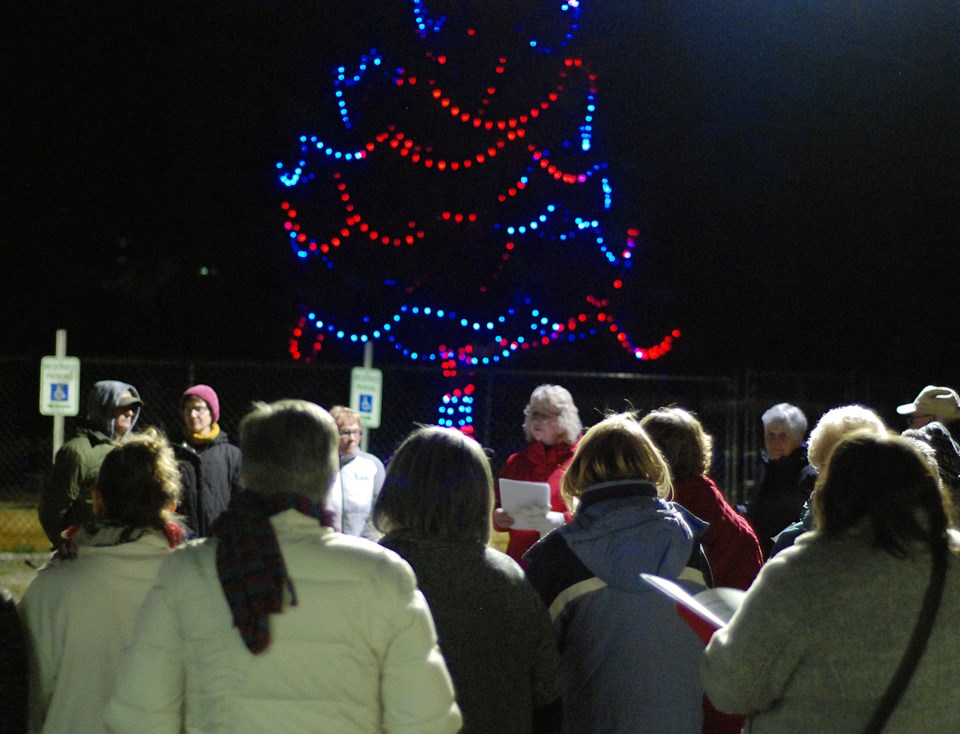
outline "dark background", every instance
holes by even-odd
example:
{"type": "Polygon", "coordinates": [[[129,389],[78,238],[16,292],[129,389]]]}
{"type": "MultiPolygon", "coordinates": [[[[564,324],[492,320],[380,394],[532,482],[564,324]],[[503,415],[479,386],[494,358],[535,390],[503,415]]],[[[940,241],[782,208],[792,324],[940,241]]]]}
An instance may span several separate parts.
{"type": "MultiPolygon", "coordinates": [[[[581,52],[600,73],[601,136],[620,195],[632,203],[648,249],[644,267],[647,286],[685,334],[674,352],[658,362],[630,367],[661,372],[715,373],[743,368],[915,376],[917,384],[955,381],[960,345],[957,293],[960,229],[960,8],[956,2],[690,1],[583,0],[581,52]]],[[[329,94],[330,71],[405,29],[406,0],[359,4],[330,2],[211,0],[146,4],[90,0],[83,2],[6,2],[0,12],[3,190],[2,353],[24,355],[52,354],[56,328],[69,329],[69,353],[82,356],[286,359],[287,337],[297,313],[294,292],[299,272],[278,223],[277,206],[283,195],[274,168],[329,94]]],[[[463,6],[495,11],[497,0],[463,6]]],[[[358,362],[360,354],[332,355],[358,362]]]]}

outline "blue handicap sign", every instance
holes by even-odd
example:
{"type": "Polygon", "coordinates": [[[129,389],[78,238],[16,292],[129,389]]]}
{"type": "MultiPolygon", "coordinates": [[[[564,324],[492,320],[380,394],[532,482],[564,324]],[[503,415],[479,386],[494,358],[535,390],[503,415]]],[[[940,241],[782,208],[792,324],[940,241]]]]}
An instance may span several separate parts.
{"type": "Polygon", "coordinates": [[[69,402],[69,384],[63,383],[51,383],[50,387],[51,391],[50,398],[52,402],[69,402]]]}
{"type": "Polygon", "coordinates": [[[371,413],[373,409],[373,396],[370,394],[361,393],[359,396],[359,411],[363,413],[371,413]]]}

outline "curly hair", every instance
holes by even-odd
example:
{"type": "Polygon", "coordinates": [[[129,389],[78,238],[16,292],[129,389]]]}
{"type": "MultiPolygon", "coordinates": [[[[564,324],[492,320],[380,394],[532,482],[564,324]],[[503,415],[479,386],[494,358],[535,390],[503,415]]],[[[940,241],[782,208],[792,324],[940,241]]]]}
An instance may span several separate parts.
{"type": "Polygon", "coordinates": [[[158,430],[151,428],[129,438],[108,453],[100,466],[96,488],[103,505],[101,513],[104,517],[138,527],[153,527],[162,529],[172,509],[179,500],[182,490],[180,472],[170,443],[158,430]]]}
{"type": "Polygon", "coordinates": [[[577,439],[582,431],[582,425],[578,410],[570,392],[561,386],[549,384],[543,384],[534,389],[527,405],[524,410],[525,419],[523,425],[525,437],[528,442],[534,441],[532,430],[532,413],[538,410],[556,413],[559,431],[559,440],[566,444],[573,444],[577,439]]]}
{"type": "Polygon", "coordinates": [[[808,461],[817,471],[822,471],[828,462],[831,451],[845,436],[857,430],[866,429],[877,435],[887,434],[886,426],[878,415],[870,409],[859,405],[848,405],[829,410],[820,419],[811,432],[808,442],[808,461]]]}
{"type": "Polygon", "coordinates": [[[878,434],[868,430],[861,430],[845,436],[835,447],[814,492],[814,508],[818,530],[828,536],[836,536],[867,518],[877,545],[893,555],[902,557],[908,553],[911,541],[923,541],[932,547],[945,543],[947,528],[951,525],[952,507],[935,470],[908,440],[898,436],[878,434]]]}

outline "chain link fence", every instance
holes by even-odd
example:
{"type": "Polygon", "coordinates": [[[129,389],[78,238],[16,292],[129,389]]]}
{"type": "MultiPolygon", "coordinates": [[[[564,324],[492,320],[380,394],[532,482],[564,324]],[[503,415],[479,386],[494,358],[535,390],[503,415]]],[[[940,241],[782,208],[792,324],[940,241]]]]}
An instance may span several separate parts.
{"type": "MultiPolygon", "coordinates": [[[[741,501],[754,479],[762,438],[759,415],[774,402],[790,401],[805,411],[812,426],[825,409],[854,401],[875,407],[887,421],[895,419],[894,405],[912,399],[921,386],[894,381],[878,383],[851,375],[819,375],[750,371],[738,376],[692,376],[484,369],[443,379],[439,369],[410,366],[383,366],[383,399],[381,427],[368,433],[368,450],[386,460],[405,435],[418,424],[437,424],[442,395],[456,387],[472,382],[475,437],[488,449],[495,473],[523,443],[522,410],[533,388],[542,383],[562,384],[574,394],[585,428],[599,421],[606,412],[634,409],[643,412],[666,405],[678,405],[695,411],[714,438],[714,476],[733,502],[741,501]]],[[[137,428],[154,425],[173,437],[179,437],[178,399],[186,387],[200,382],[213,386],[221,399],[221,428],[236,439],[236,427],[253,402],[302,397],[327,407],[349,402],[350,365],[310,365],[274,363],[161,361],[84,359],[81,370],[81,412],[87,389],[99,379],[117,379],[136,385],[145,403],[137,428]]],[[[0,551],[41,550],[46,542],[36,522],[36,501],[52,462],[52,418],[39,415],[39,359],[0,358],[0,389],[8,399],[7,417],[0,425],[0,551]]],[[[77,419],[67,418],[64,437],[70,439],[77,425],[77,419]]]]}

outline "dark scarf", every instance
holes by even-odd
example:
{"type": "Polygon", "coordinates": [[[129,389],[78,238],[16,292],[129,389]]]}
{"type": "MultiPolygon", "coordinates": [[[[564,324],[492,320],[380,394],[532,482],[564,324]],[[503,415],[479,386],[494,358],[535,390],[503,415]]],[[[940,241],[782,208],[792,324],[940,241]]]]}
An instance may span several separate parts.
{"type": "Polygon", "coordinates": [[[270,645],[269,615],[282,612],[284,590],[290,591],[290,605],[297,606],[297,598],[293,582],[288,573],[270,517],[291,508],[318,520],[321,526],[334,527],[334,515],[320,504],[296,493],[281,493],[265,496],[249,490],[235,493],[228,508],[212,525],[212,535],[220,540],[216,550],[217,572],[234,621],[248,649],[255,655],[263,651],[270,645]]]}

